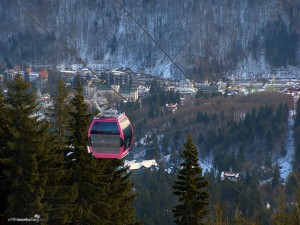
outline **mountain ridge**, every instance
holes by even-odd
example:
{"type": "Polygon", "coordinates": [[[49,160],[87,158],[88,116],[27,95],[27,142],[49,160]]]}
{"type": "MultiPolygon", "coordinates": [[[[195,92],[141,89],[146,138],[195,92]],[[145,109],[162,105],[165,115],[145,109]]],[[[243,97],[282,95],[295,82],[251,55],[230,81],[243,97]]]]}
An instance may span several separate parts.
{"type": "MultiPolygon", "coordinates": [[[[181,1],[138,0],[133,2],[128,0],[122,2],[98,0],[50,1],[24,0],[21,5],[28,12],[85,62],[99,68],[109,68],[120,66],[138,71],[143,71],[160,76],[179,78],[184,75],[178,69],[161,50],[162,48],[185,73],[197,79],[206,75],[232,74],[236,76],[263,76],[278,71],[295,71],[298,75],[300,60],[300,31],[299,27],[300,15],[300,2],[296,0],[281,0],[261,1],[257,0],[235,1],[224,1],[220,0],[206,1],[189,0],[181,1]],[[124,10],[120,5],[121,3],[158,44],[161,49],[156,45],[124,10]]],[[[63,50],[52,37],[21,11],[16,4],[8,0],[4,0],[0,6],[0,11],[4,19],[0,21],[2,32],[0,38],[0,63],[13,64],[25,62],[29,65],[57,65],[64,66],[78,63],[73,56],[63,50]]]]}

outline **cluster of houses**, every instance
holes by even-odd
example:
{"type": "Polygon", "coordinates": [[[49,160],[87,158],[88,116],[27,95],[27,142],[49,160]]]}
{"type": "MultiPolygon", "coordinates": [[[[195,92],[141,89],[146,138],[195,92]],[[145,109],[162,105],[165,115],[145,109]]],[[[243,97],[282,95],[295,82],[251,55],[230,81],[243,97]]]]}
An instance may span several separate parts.
{"type": "MultiPolygon", "coordinates": [[[[270,86],[275,87],[285,93],[291,95],[296,101],[300,95],[300,86],[298,81],[293,83],[281,82],[277,83],[273,80],[267,84],[254,83],[248,82],[243,83],[241,82],[230,84],[230,85],[221,81],[217,82],[210,82],[206,77],[203,82],[195,83],[187,79],[178,81],[164,79],[139,73],[135,73],[130,70],[125,70],[119,68],[107,71],[96,71],[92,73],[86,69],[80,71],[68,70],[60,70],[57,75],[63,78],[67,85],[71,85],[74,77],[79,74],[85,81],[83,85],[84,94],[87,99],[91,100],[95,94],[102,96],[122,96],[123,100],[136,101],[148,95],[150,87],[148,86],[152,79],[156,79],[158,83],[161,83],[168,90],[178,91],[183,99],[189,96],[194,97],[199,89],[203,94],[211,95],[219,93],[229,95],[244,95],[250,93],[253,86],[258,91],[266,91],[270,86]],[[106,77],[106,82],[109,81],[113,85],[108,85],[103,81],[103,77],[106,77]]],[[[21,74],[24,78],[35,84],[36,88],[39,90],[43,89],[47,82],[49,74],[46,70],[34,71],[29,68],[22,71],[19,67],[14,69],[6,70],[0,77],[0,83],[6,80],[12,80],[17,74],[21,74]]],[[[134,158],[141,161],[127,161],[126,164],[130,169],[134,171],[151,168],[157,168],[158,166],[155,160],[142,160],[145,155],[145,151],[138,151],[134,158]]],[[[239,181],[241,175],[237,172],[227,172],[223,171],[221,174],[221,180],[239,181]]],[[[51,99],[49,94],[40,97],[40,101],[46,109],[51,105],[51,99]]],[[[166,104],[167,109],[174,113],[178,109],[178,104],[166,104]]]]}
{"type": "MultiPolygon", "coordinates": [[[[229,84],[221,81],[215,82],[209,81],[207,77],[201,82],[192,82],[188,79],[177,81],[160,78],[150,75],[134,72],[129,69],[116,68],[116,69],[101,71],[90,71],[87,69],[77,70],[60,70],[57,75],[65,79],[67,85],[71,85],[73,78],[78,74],[86,80],[84,84],[84,93],[87,97],[91,97],[96,91],[100,94],[109,94],[113,95],[115,94],[123,96],[126,99],[134,101],[147,95],[149,89],[148,85],[152,79],[156,79],[158,83],[161,83],[168,90],[178,91],[182,97],[191,96],[195,96],[199,89],[204,94],[211,95],[220,93],[229,95],[244,95],[253,92],[267,91],[268,89],[273,88],[284,90],[288,93],[299,96],[299,85],[298,81],[282,80],[275,81],[274,77],[265,84],[251,81],[241,82],[243,81],[233,82],[229,84]],[[103,81],[101,77],[105,77],[112,85],[108,85],[103,81]]],[[[0,81],[5,79],[10,80],[14,78],[16,74],[20,74],[31,82],[35,83],[37,89],[42,89],[48,79],[48,74],[47,70],[43,69],[39,71],[34,71],[29,68],[22,70],[18,67],[6,70],[2,76],[0,73],[0,81]]]]}
{"type": "Polygon", "coordinates": [[[33,69],[28,68],[24,70],[22,70],[18,67],[17,67],[13,69],[6,69],[3,75],[0,75],[0,82],[5,80],[8,81],[12,80],[17,76],[15,75],[20,74],[23,78],[28,80],[32,83],[34,82],[36,86],[38,89],[42,89],[44,87],[48,80],[48,74],[47,70],[42,70],[38,72],[31,70],[33,69]]]}
{"type": "MultiPolygon", "coordinates": [[[[153,160],[139,160],[125,161],[125,166],[128,166],[129,170],[131,170],[134,174],[138,174],[143,172],[143,170],[148,169],[156,169],[156,171],[159,167],[155,159],[151,159],[153,160]]],[[[220,175],[221,180],[223,181],[227,180],[229,181],[236,182],[240,180],[241,178],[240,174],[239,172],[223,171],[222,171],[220,175]]],[[[169,171],[167,170],[166,170],[167,172],[169,171]]]]}
{"type": "MultiPolygon", "coordinates": [[[[130,70],[123,70],[122,67],[107,71],[96,71],[90,72],[89,70],[85,69],[79,71],[71,70],[60,70],[57,75],[65,79],[67,85],[71,85],[73,78],[78,74],[85,79],[84,86],[84,93],[87,98],[91,98],[94,94],[96,92],[101,95],[121,96],[129,101],[136,101],[146,96],[149,91],[149,86],[146,85],[150,83],[152,79],[156,79],[160,83],[168,90],[178,91],[182,98],[189,96],[195,96],[198,90],[200,90],[202,94],[211,95],[221,93],[219,94],[236,95],[241,95],[248,94],[250,89],[253,87],[258,91],[263,91],[269,86],[258,83],[254,84],[249,82],[241,83],[243,82],[235,83],[230,85],[222,81],[214,82],[209,81],[207,77],[205,78],[203,82],[192,82],[188,79],[177,81],[164,79],[148,75],[133,72],[130,70]],[[108,85],[103,81],[101,77],[106,77],[106,80],[113,85],[108,85]]],[[[25,70],[20,70],[20,68],[10,69],[5,71],[4,75],[0,75],[0,80],[6,79],[10,80],[14,78],[16,74],[20,74],[26,78],[31,82],[34,82],[38,90],[42,90],[48,80],[48,74],[47,70],[35,71],[29,68],[25,70]]],[[[275,87],[287,87],[287,84],[271,83],[275,87]]],[[[167,106],[171,111],[176,111],[176,106],[167,106]]]]}

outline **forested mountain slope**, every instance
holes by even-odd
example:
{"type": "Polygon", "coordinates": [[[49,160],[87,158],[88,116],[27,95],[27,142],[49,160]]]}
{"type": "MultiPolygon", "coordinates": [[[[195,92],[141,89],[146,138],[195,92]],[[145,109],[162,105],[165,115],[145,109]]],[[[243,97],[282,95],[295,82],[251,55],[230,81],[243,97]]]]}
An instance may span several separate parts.
{"type": "MultiPolygon", "coordinates": [[[[237,75],[248,76],[275,73],[274,69],[284,68],[290,71],[295,69],[300,63],[299,38],[300,2],[296,0],[272,0],[268,1],[254,0],[237,1],[221,0],[206,1],[192,0],[168,0],[108,1],[100,0],[48,1],[26,0],[21,2],[21,6],[26,10],[69,48],[86,62],[102,68],[111,68],[117,66],[127,67],[136,70],[143,70],[157,75],[172,76],[177,76],[182,74],[125,11],[123,5],[137,21],[186,73],[198,78],[206,74],[222,74],[226,72],[233,72],[237,75]]],[[[74,57],[62,49],[49,34],[44,31],[17,6],[14,1],[2,0],[0,6],[1,21],[0,52],[0,64],[11,65],[18,63],[34,65],[66,65],[77,63],[74,57]]]]}

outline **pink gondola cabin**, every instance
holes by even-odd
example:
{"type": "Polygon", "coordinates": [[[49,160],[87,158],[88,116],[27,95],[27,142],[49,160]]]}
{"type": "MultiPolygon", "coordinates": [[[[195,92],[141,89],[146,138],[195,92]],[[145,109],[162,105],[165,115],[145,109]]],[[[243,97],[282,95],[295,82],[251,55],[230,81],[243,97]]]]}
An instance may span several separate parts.
{"type": "Polygon", "coordinates": [[[88,151],[96,158],[122,158],[127,155],[133,142],[133,129],[131,124],[128,118],[124,114],[114,115],[110,114],[106,115],[100,115],[95,117],[92,121],[89,128],[88,133],[88,151]]]}

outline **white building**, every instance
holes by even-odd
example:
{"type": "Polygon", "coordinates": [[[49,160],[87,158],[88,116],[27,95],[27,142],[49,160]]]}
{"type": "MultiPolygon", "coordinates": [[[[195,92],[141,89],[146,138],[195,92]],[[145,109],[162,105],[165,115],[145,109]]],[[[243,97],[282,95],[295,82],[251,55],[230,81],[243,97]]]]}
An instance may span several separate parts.
{"type": "Polygon", "coordinates": [[[39,76],[39,73],[37,72],[30,72],[29,74],[29,78],[30,82],[32,82],[36,80],[39,76]]]}
{"type": "Polygon", "coordinates": [[[137,100],[139,96],[138,94],[138,90],[135,88],[120,88],[119,90],[119,94],[124,98],[130,100],[136,101],[137,100]]]}
{"type": "Polygon", "coordinates": [[[137,89],[138,93],[138,97],[141,98],[146,96],[149,92],[149,87],[147,87],[140,85],[140,87],[139,85],[137,89]]]}
{"type": "Polygon", "coordinates": [[[193,89],[194,87],[193,83],[189,80],[187,79],[185,80],[180,80],[180,88],[183,89],[193,89]]]}
{"type": "Polygon", "coordinates": [[[159,167],[158,166],[158,165],[155,160],[155,159],[151,160],[144,160],[140,162],[136,162],[135,160],[131,161],[125,161],[125,165],[130,167],[128,168],[131,170],[137,170],[143,168],[159,167]]]}
{"type": "Polygon", "coordinates": [[[221,179],[223,180],[227,179],[232,181],[236,181],[240,179],[240,174],[237,172],[226,172],[222,171],[221,174],[221,179]]]}

